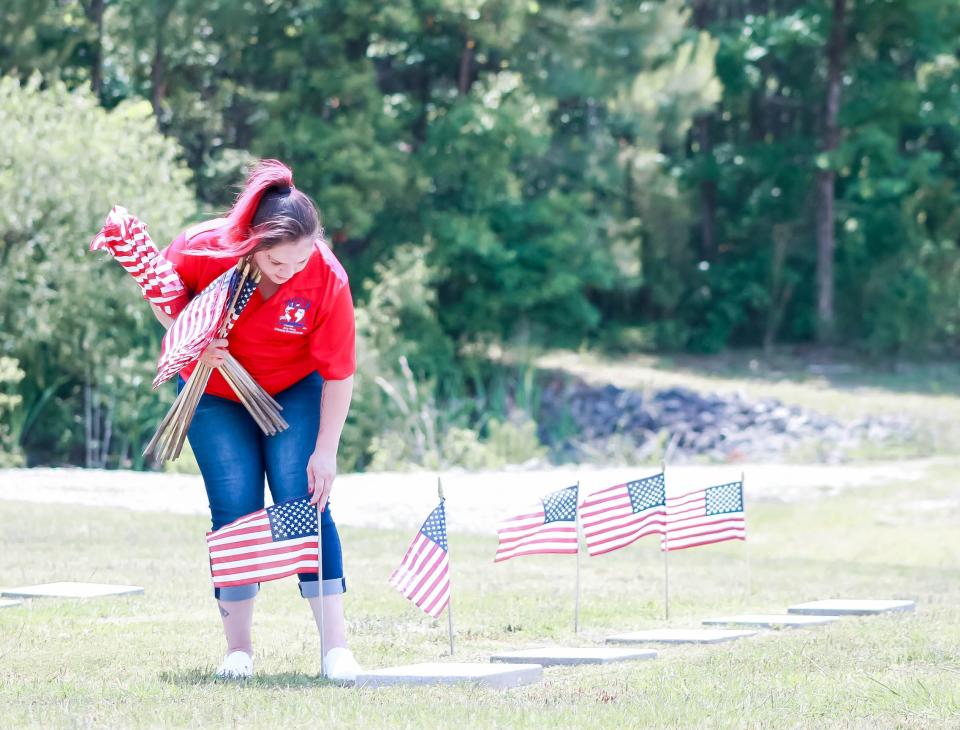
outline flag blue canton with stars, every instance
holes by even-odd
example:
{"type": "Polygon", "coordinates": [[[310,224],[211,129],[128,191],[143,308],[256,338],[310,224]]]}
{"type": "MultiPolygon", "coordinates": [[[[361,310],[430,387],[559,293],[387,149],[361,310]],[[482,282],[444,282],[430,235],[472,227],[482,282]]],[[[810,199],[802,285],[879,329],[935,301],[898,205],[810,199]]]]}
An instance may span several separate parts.
{"type": "Polygon", "coordinates": [[[277,541],[317,535],[318,531],[316,506],[310,505],[308,496],[279,503],[267,508],[266,512],[269,520],[272,540],[277,541]]]}
{"type": "Polygon", "coordinates": [[[742,482],[735,482],[705,489],[705,515],[711,515],[742,512],[743,508],[742,482]]]}
{"type": "Polygon", "coordinates": [[[424,523],[421,529],[422,533],[438,545],[446,552],[448,547],[444,505],[442,501],[439,506],[433,510],[424,523]]]}
{"type": "Polygon", "coordinates": [[[545,517],[544,523],[563,521],[576,521],[577,486],[572,486],[546,495],[543,499],[545,517]]]}
{"type": "Polygon", "coordinates": [[[656,506],[662,506],[666,503],[664,475],[661,473],[654,476],[627,483],[627,488],[633,513],[637,513],[656,506]]]}
{"type": "Polygon", "coordinates": [[[238,315],[243,311],[250,299],[257,286],[257,281],[251,277],[248,277],[241,289],[234,308],[234,312],[238,315]]]}

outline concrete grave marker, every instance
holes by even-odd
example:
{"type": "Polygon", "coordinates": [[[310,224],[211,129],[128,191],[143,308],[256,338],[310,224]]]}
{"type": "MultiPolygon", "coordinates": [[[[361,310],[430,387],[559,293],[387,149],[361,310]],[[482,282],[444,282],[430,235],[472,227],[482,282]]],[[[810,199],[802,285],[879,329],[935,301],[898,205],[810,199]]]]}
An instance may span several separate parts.
{"type": "Polygon", "coordinates": [[[544,666],[567,665],[608,664],[626,661],[654,659],[657,655],[657,651],[651,650],[604,648],[545,647],[507,652],[491,656],[491,662],[514,663],[532,663],[544,666]]]}
{"type": "Polygon", "coordinates": [[[356,679],[356,687],[379,687],[405,685],[448,685],[465,683],[497,689],[504,689],[536,683],[542,679],[544,669],[538,664],[519,664],[506,666],[493,664],[475,663],[422,663],[362,672],[356,679]]]}
{"type": "Polygon", "coordinates": [[[861,599],[828,599],[799,604],[789,607],[788,612],[791,614],[825,616],[872,615],[890,612],[905,612],[915,610],[915,602],[911,600],[883,600],[861,599]]]}
{"type": "Polygon", "coordinates": [[[22,600],[12,600],[0,599],[0,608],[12,607],[17,606],[22,604],[22,600]]]}
{"type": "Polygon", "coordinates": [[[702,624],[709,626],[734,626],[758,628],[799,628],[816,625],[821,625],[840,620],[835,616],[813,616],[782,614],[746,614],[733,616],[703,619],[702,624]]]}
{"type": "Polygon", "coordinates": [[[0,591],[0,595],[8,597],[17,598],[56,597],[63,598],[86,598],[108,596],[142,594],[145,590],[140,586],[71,582],[57,582],[53,583],[6,589],[0,591]]]}
{"type": "Polygon", "coordinates": [[[755,635],[757,631],[725,629],[706,629],[695,628],[691,629],[656,629],[631,632],[609,636],[605,641],[609,644],[620,644],[629,645],[655,643],[678,644],[684,643],[703,644],[711,644],[725,642],[755,635]]]}

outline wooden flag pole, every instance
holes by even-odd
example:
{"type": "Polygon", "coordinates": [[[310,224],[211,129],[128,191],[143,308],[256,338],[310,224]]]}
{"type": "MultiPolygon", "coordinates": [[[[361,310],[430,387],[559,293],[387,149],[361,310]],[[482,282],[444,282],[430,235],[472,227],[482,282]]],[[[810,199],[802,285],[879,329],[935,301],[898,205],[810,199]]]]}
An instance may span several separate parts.
{"type": "MultiPolygon", "coordinates": [[[[668,559],[669,551],[669,539],[667,529],[664,532],[661,545],[663,558],[664,574],[664,619],[669,621],[670,615],[669,578],[669,563],[668,559]]],[[[665,460],[661,460],[661,471],[664,481],[664,495],[666,503],[666,465],[665,460]]]]}
{"type": "MultiPolygon", "coordinates": [[[[448,630],[451,657],[454,653],[454,634],[452,616],[452,582],[451,580],[450,594],[446,609],[448,617],[448,630]]],[[[445,501],[441,478],[438,475],[438,496],[444,506],[444,528],[447,533],[447,555],[448,565],[450,565],[450,536],[447,528],[448,522],[445,501]]]]}
{"type": "Polygon", "coordinates": [[[581,538],[580,540],[581,527],[579,507],[579,489],[580,483],[579,479],[576,486],[575,511],[575,520],[577,540],[576,561],[575,596],[574,631],[576,635],[579,631],[580,596],[581,538]]]}
{"type": "MultiPolygon", "coordinates": [[[[325,628],[324,599],[323,566],[322,528],[320,503],[318,502],[316,506],[317,510],[318,542],[317,554],[318,558],[318,578],[319,597],[318,601],[319,609],[320,637],[321,659],[321,670],[320,674],[321,678],[327,678],[327,673],[325,662],[326,655],[325,636],[325,628]]],[[[314,490],[319,489],[318,485],[314,484],[314,490]]]]}
{"type": "MultiPolygon", "coordinates": [[[[746,569],[746,594],[748,599],[752,592],[750,555],[749,544],[745,534],[744,545],[746,569]]],[[[742,506],[744,517],[744,526],[746,518],[746,501],[745,478],[745,474],[742,470],[741,475],[741,484],[742,506]]]]}

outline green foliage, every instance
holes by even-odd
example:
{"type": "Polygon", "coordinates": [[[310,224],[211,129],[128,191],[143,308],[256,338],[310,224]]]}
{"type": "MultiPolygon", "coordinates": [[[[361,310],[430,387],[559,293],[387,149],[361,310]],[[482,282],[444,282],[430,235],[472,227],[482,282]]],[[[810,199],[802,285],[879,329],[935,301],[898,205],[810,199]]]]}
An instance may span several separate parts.
{"type": "Polygon", "coordinates": [[[813,335],[816,244],[814,234],[813,173],[820,168],[836,170],[836,291],[838,326],[844,340],[877,352],[925,351],[958,345],[956,323],[960,293],[956,182],[959,139],[954,131],[960,116],[955,90],[960,77],[954,54],[958,23],[955,5],[947,0],[895,1],[880,3],[851,3],[840,114],[842,141],[835,156],[818,153],[830,10],[821,2],[774,2],[769,12],[740,14],[714,9],[706,26],[719,42],[715,67],[725,90],[715,113],[708,115],[709,147],[697,135],[685,170],[689,184],[715,186],[716,251],[696,251],[711,266],[708,283],[687,263],[687,293],[672,302],[671,318],[683,323],[685,346],[710,352],[732,344],[809,340],[813,335]]]}
{"type": "Polygon", "coordinates": [[[81,248],[113,202],[123,202],[155,227],[161,242],[195,212],[187,184],[205,209],[229,206],[245,165],[255,157],[280,157],[294,167],[297,185],[318,200],[328,234],[349,271],[360,308],[361,366],[344,459],[357,468],[411,457],[415,463],[485,463],[472,447],[491,441],[491,418],[509,424],[516,415],[484,358],[497,347],[600,345],[621,352],[658,349],[716,352],[732,346],[807,342],[816,336],[816,172],[836,173],[835,311],[840,339],[872,353],[951,350],[960,345],[960,94],[956,43],[960,20],[954,0],[893,0],[849,3],[837,150],[821,154],[831,5],[823,0],[730,3],[461,0],[376,4],[331,0],[273,1],[10,0],[0,30],[0,74],[7,74],[0,111],[0,260],[10,284],[0,293],[0,354],[16,358],[26,374],[10,436],[40,460],[128,463],[162,403],[144,389],[158,332],[113,263],[81,256],[81,248]],[[85,298],[83,308],[58,307],[64,290],[85,298]],[[414,409],[406,415],[385,383],[414,409]],[[445,434],[464,445],[444,453],[445,434]],[[418,386],[410,395],[402,358],[418,386]],[[421,445],[430,420],[436,443],[421,445]]]}
{"type": "Polygon", "coordinates": [[[157,133],[148,103],[129,101],[107,113],[87,91],[69,91],[60,81],[43,88],[38,77],[23,85],[11,78],[0,79],[0,209],[0,263],[5,281],[0,291],[0,354],[15,358],[26,375],[17,389],[23,398],[14,436],[33,461],[67,460],[100,463],[136,463],[144,438],[162,414],[170,398],[158,398],[149,390],[160,329],[129,277],[108,256],[88,253],[88,244],[113,204],[122,204],[150,225],[155,240],[162,246],[194,210],[189,173],[177,159],[177,145],[157,133]]]}
{"type": "Polygon", "coordinates": [[[23,379],[25,375],[24,371],[18,367],[16,360],[6,357],[0,357],[0,468],[23,466],[23,456],[19,445],[14,438],[14,422],[18,409],[22,402],[22,397],[17,391],[19,384],[23,379]]]}

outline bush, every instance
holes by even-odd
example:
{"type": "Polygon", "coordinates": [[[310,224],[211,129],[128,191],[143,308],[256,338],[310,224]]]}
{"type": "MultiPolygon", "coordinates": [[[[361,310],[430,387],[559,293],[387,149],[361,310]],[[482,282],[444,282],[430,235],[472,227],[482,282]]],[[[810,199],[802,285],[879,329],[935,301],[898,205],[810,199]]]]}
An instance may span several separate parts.
{"type": "Polygon", "coordinates": [[[123,464],[142,465],[140,450],[173,397],[169,388],[156,395],[148,388],[162,331],[129,276],[107,256],[88,253],[88,245],[112,206],[120,203],[145,221],[158,245],[165,245],[195,209],[188,171],[179,160],[181,150],[158,132],[148,101],[124,103],[111,111],[103,110],[88,90],[69,91],[61,82],[45,83],[36,75],[25,85],[11,78],[0,78],[0,261],[5,278],[0,291],[0,356],[14,357],[26,374],[17,388],[22,400],[21,432],[12,434],[23,446],[30,462],[79,463],[94,466],[123,464]]]}

